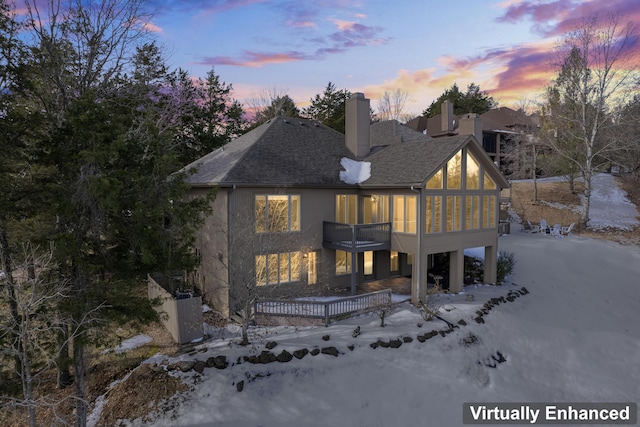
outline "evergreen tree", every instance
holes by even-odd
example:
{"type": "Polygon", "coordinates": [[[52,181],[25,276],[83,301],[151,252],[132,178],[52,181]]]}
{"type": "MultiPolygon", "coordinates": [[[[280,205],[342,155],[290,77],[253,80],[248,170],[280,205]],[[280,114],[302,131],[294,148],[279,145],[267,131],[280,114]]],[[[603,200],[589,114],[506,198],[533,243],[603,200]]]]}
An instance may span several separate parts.
{"type": "Polygon", "coordinates": [[[322,94],[317,94],[310,100],[311,104],[303,112],[304,116],[316,120],[325,125],[342,133],[345,133],[345,103],[351,97],[351,93],[347,89],[337,90],[335,85],[330,81],[322,94]]]}
{"type": "Polygon", "coordinates": [[[462,93],[455,82],[450,89],[448,89],[434,101],[430,105],[422,114],[424,117],[431,118],[441,113],[441,105],[446,100],[450,101],[453,106],[453,114],[460,115],[471,113],[482,114],[497,106],[497,102],[485,91],[481,91],[479,86],[473,83],[469,84],[465,93],[462,93]]]}

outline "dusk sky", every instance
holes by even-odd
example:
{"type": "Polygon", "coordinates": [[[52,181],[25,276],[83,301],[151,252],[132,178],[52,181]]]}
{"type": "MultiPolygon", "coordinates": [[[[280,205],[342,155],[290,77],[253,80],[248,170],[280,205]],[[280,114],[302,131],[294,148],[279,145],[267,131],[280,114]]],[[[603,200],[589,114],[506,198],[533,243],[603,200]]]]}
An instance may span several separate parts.
{"type": "Polygon", "coordinates": [[[146,3],[155,13],[148,26],[167,53],[172,68],[182,67],[195,77],[205,77],[212,66],[224,82],[233,85],[233,97],[247,106],[247,101],[267,91],[290,95],[300,109],[306,107],[313,96],[323,91],[329,81],[338,88],[366,94],[375,110],[378,100],[384,92],[400,89],[411,96],[405,112],[417,115],[455,82],[463,91],[473,81],[503,106],[518,107],[525,99],[533,102],[557,71],[554,48],[561,37],[581,22],[584,17],[598,13],[601,19],[614,12],[622,12],[624,21],[632,20],[640,24],[640,0],[504,0],[314,0],[150,0],[146,3]]]}

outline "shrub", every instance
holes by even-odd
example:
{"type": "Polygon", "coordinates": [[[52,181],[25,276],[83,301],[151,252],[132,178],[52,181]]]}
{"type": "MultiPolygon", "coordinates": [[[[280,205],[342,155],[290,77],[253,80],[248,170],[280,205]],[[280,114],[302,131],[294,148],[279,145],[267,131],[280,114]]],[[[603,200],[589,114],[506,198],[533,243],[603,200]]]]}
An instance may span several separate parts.
{"type": "Polygon", "coordinates": [[[515,258],[515,254],[511,252],[499,251],[497,258],[497,283],[499,284],[503,283],[506,278],[512,273],[516,262],[515,258]]]}

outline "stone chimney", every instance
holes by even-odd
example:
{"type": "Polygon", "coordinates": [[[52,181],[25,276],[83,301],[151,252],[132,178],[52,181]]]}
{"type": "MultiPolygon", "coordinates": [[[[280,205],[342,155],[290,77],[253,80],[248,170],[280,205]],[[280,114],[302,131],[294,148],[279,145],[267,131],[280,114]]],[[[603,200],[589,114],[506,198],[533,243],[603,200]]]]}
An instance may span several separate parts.
{"type": "Polygon", "coordinates": [[[351,98],[346,101],[345,116],[345,139],[347,148],[358,158],[363,158],[370,153],[370,100],[366,98],[363,93],[354,93],[351,98]]]}
{"type": "Polygon", "coordinates": [[[459,121],[458,134],[461,135],[474,135],[477,141],[482,145],[482,119],[475,113],[468,113],[461,117],[459,121]]]}
{"type": "Polygon", "coordinates": [[[441,121],[442,133],[446,132],[449,133],[453,132],[454,128],[454,124],[453,105],[450,101],[446,100],[442,103],[441,110],[441,121]]]}

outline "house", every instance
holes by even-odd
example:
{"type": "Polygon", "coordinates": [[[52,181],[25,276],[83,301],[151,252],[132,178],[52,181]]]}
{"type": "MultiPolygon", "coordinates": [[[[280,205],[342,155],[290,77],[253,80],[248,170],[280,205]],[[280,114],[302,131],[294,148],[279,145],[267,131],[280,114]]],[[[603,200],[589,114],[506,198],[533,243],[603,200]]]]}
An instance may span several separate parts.
{"type": "Polygon", "coordinates": [[[485,247],[484,282],[495,283],[498,239],[498,204],[500,189],[509,185],[473,135],[455,135],[434,139],[394,121],[370,124],[370,101],[357,92],[346,104],[346,136],[312,120],[277,117],[185,167],[196,171],[187,178],[194,196],[217,189],[210,213],[197,236],[196,249],[202,263],[194,278],[204,297],[213,307],[228,314],[240,289],[255,287],[259,297],[288,296],[311,293],[315,291],[351,287],[352,294],[363,281],[403,276],[412,277],[412,302],[424,301],[435,259],[444,254],[448,262],[448,289],[458,293],[463,287],[465,248],[485,247]]]}
{"type": "Polygon", "coordinates": [[[454,135],[473,134],[494,163],[498,165],[503,174],[516,179],[521,179],[529,177],[526,164],[522,162],[521,156],[515,155],[522,145],[535,135],[540,126],[539,118],[535,115],[528,115],[521,111],[517,111],[507,107],[494,108],[480,115],[470,113],[459,116],[453,115],[453,106],[449,101],[445,101],[442,106],[442,113],[430,118],[419,116],[407,122],[406,126],[435,138],[454,135]]]}

